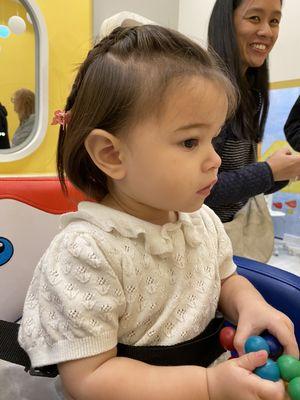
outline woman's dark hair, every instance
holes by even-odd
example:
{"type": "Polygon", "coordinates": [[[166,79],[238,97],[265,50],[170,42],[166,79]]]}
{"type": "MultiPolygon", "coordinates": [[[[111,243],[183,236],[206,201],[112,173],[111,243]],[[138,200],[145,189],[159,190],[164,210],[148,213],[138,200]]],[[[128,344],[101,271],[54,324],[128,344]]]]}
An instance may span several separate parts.
{"type": "Polygon", "coordinates": [[[234,117],[230,122],[231,127],[235,136],[239,138],[250,139],[258,142],[262,140],[265,125],[269,107],[269,77],[268,60],[266,59],[262,66],[257,68],[251,67],[248,68],[245,77],[242,73],[241,60],[233,19],[234,10],[245,0],[216,0],[215,4],[210,17],[208,32],[208,44],[211,51],[217,54],[225,65],[229,74],[230,78],[240,93],[240,103],[234,117]]]}
{"type": "Polygon", "coordinates": [[[165,28],[153,25],[146,25],[128,28],[116,28],[111,34],[100,41],[89,53],[79,70],[66,104],[65,111],[70,111],[70,120],[66,127],[61,125],[57,153],[57,168],[62,187],[66,192],[65,176],[89,197],[99,200],[107,193],[106,175],[94,164],[85,148],[84,142],[89,133],[96,128],[105,130],[115,135],[129,131],[131,126],[139,120],[154,113],[158,113],[164,99],[165,92],[171,82],[180,80],[184,83],[184,79],[194,76],[199,76],[215,82],[226,94],[228,101],[228,115],[232,114],[236,107],[236,92],[230,81],[221,70],[212,56],[195,43],[179,33],[165,28]]]}

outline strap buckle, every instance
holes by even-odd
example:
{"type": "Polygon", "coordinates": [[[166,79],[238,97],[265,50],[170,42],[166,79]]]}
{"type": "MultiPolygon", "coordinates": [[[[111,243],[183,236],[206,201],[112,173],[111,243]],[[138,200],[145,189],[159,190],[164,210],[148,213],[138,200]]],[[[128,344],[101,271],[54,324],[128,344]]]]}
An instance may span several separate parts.
{"type": "Polygon", "coordinates": [[[56,366],[54,365],[50,365],[52,366],[39,367],[35,368],[29,367],[25,367],[25,372],[27,372],[32,376],[45,377],[50,378],[54,378],[58,375],[58,371],[56,366]]]}

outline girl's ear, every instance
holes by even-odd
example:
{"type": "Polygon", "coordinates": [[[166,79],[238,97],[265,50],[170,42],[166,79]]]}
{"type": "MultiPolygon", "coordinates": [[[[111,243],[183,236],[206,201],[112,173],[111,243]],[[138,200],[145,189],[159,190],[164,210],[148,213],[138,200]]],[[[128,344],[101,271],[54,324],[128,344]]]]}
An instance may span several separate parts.
{"type": "Polygon", "coordinates": [[[125,169],[120,156],[121,144],[119,139],[106,131],[99,129],[93,129],[87,137],[84,142],[86,150],[96,166],[108,176],[115,180],[119,180],[125,178],[125,169]]]}

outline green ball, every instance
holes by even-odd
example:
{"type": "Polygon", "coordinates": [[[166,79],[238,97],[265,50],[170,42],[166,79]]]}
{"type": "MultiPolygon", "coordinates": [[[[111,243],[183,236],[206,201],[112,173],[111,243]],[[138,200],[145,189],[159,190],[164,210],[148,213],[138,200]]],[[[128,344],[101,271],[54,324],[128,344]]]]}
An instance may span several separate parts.
{"type": "Polygon", "coordinates": [[[300,400],[300,377],[296,377],[289,382],[288,387],[288,393],[291,399],[292,400],[300,400]]]}
{"type": "Polygon", "coordinates": [[[277,363],[279,367],[280,371],[281,378],[288,382],[292,380],[293,378],[300,377],[300,361],[294,357],[292,356],[286,355],[282,355],[277,359],[277,363]]]}

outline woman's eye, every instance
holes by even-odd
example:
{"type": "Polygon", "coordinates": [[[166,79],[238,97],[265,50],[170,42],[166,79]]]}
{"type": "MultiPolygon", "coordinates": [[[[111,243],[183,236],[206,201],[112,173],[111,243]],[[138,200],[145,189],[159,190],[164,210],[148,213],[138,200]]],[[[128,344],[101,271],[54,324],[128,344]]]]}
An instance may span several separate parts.
{"type": "Polygon", "coordinates": [[[259,22],[260,20],[261,19],[257,16],[253,16],[249,18],[251,21],[255,22],[259,22]]]}
{"type": "Polygon", "coordinates": [[[190,149],[191,149],[197,146],[198,144],[198,139],[187,139],[189,140],[185,140],[182,144],[185,148],[190,149]]]}
{"type": "Polygon", "coordinates": [[[274,26],[278,26],[280,24],[280,20],[278,19],[275,19],[271,20],[271,25],[274,26]]]}

